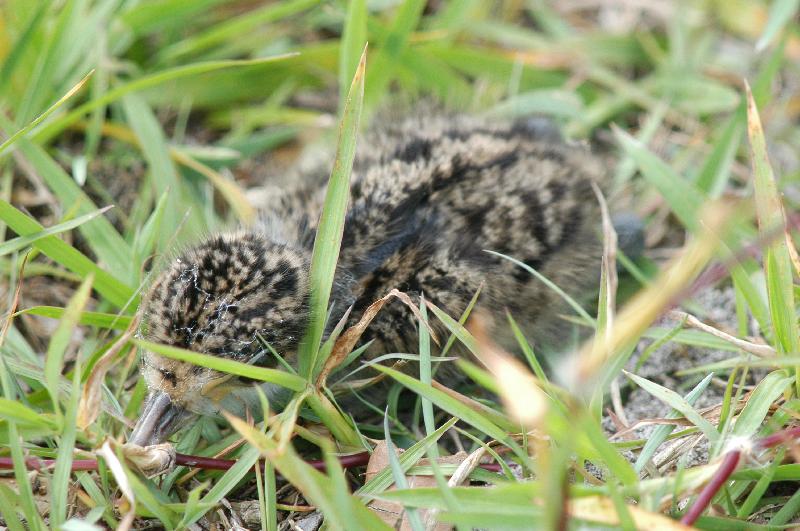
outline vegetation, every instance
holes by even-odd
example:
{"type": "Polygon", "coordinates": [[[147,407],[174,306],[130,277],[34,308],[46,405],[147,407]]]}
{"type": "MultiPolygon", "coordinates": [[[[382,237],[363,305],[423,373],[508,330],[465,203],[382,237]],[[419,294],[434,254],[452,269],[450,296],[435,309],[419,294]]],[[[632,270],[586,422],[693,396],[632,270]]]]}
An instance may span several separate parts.
{"type": "Polygon", "coordinates": [[[0,454],[13,468],[0,482],[0,515],[9,529],[126,527],[150,518],[169,530],[214,522],[229,528],[252,499],[261,529],[276,529],[314,506],[331,529],[391,529],[400,512],[415,531],[440,521],[462,529],[562,529],[593,525],[626,528],[680,528],[679,519],[703,529],[784,529],[800,510],[800,494],[780,488],[783,482],[800,480],[793,426],[800,411],[800,352],[795,285],[800,269],[795,240],[800,61],[798,1],[584,2],[582,7],[539,0],[366,1],[124,0],[5,1],[0,6],[0,263],[5,306],[0,347],[0,454]],[[542,369],[533,344],[518,335],[524,363],[490,348],[491,340],[435,306],[418,303],[420,320],[437,319],[483,363],[458,362],[476,384],[454,395],[434,383],[431,367],[439,354],[421,321],[418,378],[392,369],[392,356],[376,367],[398,383],[378,421],[356,423],[336,406],[326,378],[353,348],[346,335],[322,338],[357,134],[387,102],[434,99],[456,109],[502,117],[545,115],[557,121],[570,138],[590,141],[613,154],[609,203],[637,209],[646,219],[650,251],[634,262],[621,255],[629,277],[616,284],[614,233],[606,223],[606,251],[597,312],[564,317],[594,331],[593,338],[575,349],[575,365],[548,375],[542,369]],[[277,174],[302,146],[338,145],[314,255],[314,322],[295,374],[245,366],[135,339],[136,309],[155,260],[202,233],[255,219],[246,195],[256,160],[258,174],[277,174]],[[119,446],[147,391],[137,376],[138,349],[143,348],[284,386],[296,392],[289,406],[263,424],[205,419],[185,431],[175,445],[180,453],[237,460],[227,471],[175,469],[150,480],[134,470],[119,446]],[[682,371],[679,388],[668,388],[636,373],[656,348],[677,343],[727,356],[682,371]],[[638,388],[671,409],[646,438],[626,424],[622,400],[638,388]],[[736,330],[710,325],[695,298],[714,287],[729,287],[734,293],[736,330]],[[334,456],[374,450],[370,478],[344,471],[334,456]],[[416,413],[411,419],[397,413],[401,388],[416,395],[416,413]],[[725,385],[714,408],[695,407],[720,380],[725,385]],[[689,461],[688,450],[699,441],[709,449],[702,462],[689,461]],[[54,460],[53,466],[32,473],[30,456],[54,460]],[[467,452],[451,458],[449,433],[467,452]],[[688,311],[672,322],[660,318],[678,306],[688,311]],[[475,400],[483,387],[497,395],[497,401],[475,400]],[[482,457],[495,459],[499,472],[479,466],[482,457]],[[318,472],[305,461],[321,457],[327,468],[318,472]],[[676,452],[664,459],[665,443],[676,452]]]}

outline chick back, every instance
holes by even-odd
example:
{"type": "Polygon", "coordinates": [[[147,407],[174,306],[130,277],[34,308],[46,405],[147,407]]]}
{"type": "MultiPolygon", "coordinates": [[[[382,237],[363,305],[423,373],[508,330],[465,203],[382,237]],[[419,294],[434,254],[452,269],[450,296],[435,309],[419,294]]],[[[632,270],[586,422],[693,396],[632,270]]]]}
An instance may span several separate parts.
{"type": "MultiPolygon", "coordinates": [[[[533,341],[556,346],[567,327],[558,316],[568,310],[563,300],[527,271],[487,250],[511,256],[533,267],[580,301],[597,286],[601,248],[599,207],[590,183],[602,181],[602,164],[583,148],[569,146],[547,135],[543,138],[525,123],[495,123],[464,117],[416,117],[389,127],[378,127],[364,137],[353,171],[350,202],[342,243],[338,281],[339,311],[354,303],[351,319],[355,321],[369,304],[394,288],[413,294],[421,294],[453,316],[459,316],[482,284],[478,307],[494,316],[497,325],[495,339],[509,347],[512,343],[504,313],[508,309],[533,341]]],[[[416,319],[401,303],[386,306],[368,329],[367,338],[376,340],[371,352],[378,354],[392,351],[415,352],[417,342],[416,319]]]]}

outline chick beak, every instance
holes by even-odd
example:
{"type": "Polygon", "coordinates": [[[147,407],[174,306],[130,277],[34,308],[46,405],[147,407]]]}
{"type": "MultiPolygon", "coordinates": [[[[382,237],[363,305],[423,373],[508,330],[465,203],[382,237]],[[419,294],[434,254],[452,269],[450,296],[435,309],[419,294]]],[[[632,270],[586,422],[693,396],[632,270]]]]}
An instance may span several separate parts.
{"type": "Polygon", "coordinates": [[[183,426],[187,420],[194,415],[180,405],[175,404],[167,394],[160,391],[152,391],[147,398],[142,415],[138,420],[128,441],[131,445],[148,446],[161,443],[183,426]]]}

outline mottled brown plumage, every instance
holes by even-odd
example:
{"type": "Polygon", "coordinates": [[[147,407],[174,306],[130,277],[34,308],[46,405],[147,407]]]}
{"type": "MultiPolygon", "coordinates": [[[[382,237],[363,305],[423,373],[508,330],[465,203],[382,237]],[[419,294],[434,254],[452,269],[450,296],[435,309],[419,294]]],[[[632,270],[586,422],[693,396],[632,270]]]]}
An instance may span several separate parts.
{"type": "MultiPolygon", "coordinates": [[[[524,123],[498,123],[466,117],[420,117],[377,128],[363,137],[353,171],[351,195],[333,293],[331,323],[335,323],[352,305],[351,322],[355,322],[370,303],[395,288],[413,295],[422,295],[452,315],[459,315],[483,283],[479,306],[485,313],[496,315],[495,323],[505,323],[504,312],[508,309],[534,342],[557,344],[564,301],[526,271],[487,250],[512,256],[532,266],[569,293],[582,299],[598,281],[600,248],[598,207],[590,182],[601,180],[601,164],[582,148],[568,146],[524,123]]],[[[274,365],[274,357],[263,350],[259,334],[292,364],[307,321],[310,256],[324,189],[323,171],[298,188],[273,195],[262,205],[263,217],[258,227],[211,238],[185,253],[160,274],[142,304],[145,338],[164,343],[261,365],[274,365]]],[[[216,372],[145,354],[142,373],[152,391],[148,407],[131,440],[142,445],[161,441],[194,413],[213,414],[224,408],[240,414],[253,397],[249,389],[216,372]]],[[[415,352],[418,341],[415,316],[401,303],[388,304],[369,327],[362,341],[374,341],[364,355],[369,358],[388,352],[415,352]]],[[[497,325],[493,336],[511,348],[507,326],[497,325]]]]}

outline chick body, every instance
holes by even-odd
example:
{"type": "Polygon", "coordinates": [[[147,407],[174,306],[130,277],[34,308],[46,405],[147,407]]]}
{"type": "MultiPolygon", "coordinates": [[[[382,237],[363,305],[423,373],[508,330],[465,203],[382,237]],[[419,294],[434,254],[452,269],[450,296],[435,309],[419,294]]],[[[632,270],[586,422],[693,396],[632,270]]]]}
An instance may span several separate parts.
{"type": "MultiPolygon", "coordinates": [[[[368,132],[360,143],[351,181],[351,194],[332,297],[332,325],[352,306],[349,322],[356,322],[370,303],[395,288],[414,296],[421,294],[451,315],[460,315],[481,285],[478,307],[505,322],[503,314],[508,309],[534,342],[558,342],[558,315],[565,308],[562,299],[525,270],[487,250],[509,255],[531,266],[578,299],[598,281],[601,244],[598,236],[599,212],[591,183],[602,179],[601,163],[584,150],[541,137],[524,123],[492,123],[468,117],[418,117],[368,132]]],[[[324,191],[324,179],[312,177],[300,187],[270,197],[263,206],[263,219],[257,228],[216,236],[185,252],[159,276],[143,302],[144,335],[151,340],[259,365],[274,365],[274,358],[261,347],[259,334],[292,364],[308,320],[310,258],[324,191]]],[[[160,442],[189,418],[189,413],[212,414],[224,408],[239,414],[252,400],[233,377],[147,353],[143,356],[143,374],[152,392],[148,403],[161,402],[161,410],[148,406],[131,439],[140,444],[160,442]],[[158,413],[166,407],[177,420],[159,430],[158,413]]],[[[416,352],[418,341],[415,316],[405,307],[397,303],[384,306],[362,338],[372,343],[365,357],[391,352],[416,352]]],[[[494,338],[511,347],[507,326],[497,325],[494,338]]],[[[274,398],[280,390],[267,385],[274,398]]]]}

